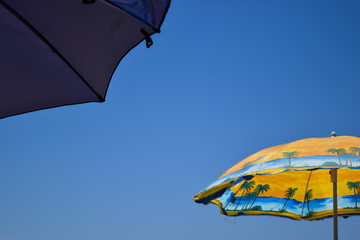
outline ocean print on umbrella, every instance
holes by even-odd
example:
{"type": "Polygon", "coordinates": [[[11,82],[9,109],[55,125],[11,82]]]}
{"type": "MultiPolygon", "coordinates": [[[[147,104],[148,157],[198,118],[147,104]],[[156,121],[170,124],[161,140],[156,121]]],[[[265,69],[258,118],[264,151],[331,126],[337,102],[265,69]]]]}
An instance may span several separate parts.
{"type": "Polygon", "coordinates": [[[292,187],[288,188],[285,192],[284,198],[285,196],[286,198],[286,200],[283,207],[281,211],[285,211],[285,207],[289,199],[293,198],[296,193],[296,190],[297,192],[298,188],[290,188],[292,187]]]}
{"type": "Polygon", "coordinates": [[[331,169],[338,169],[338,215],[345,215],[360,214],[360,208],[358,202],[360,191],[360,139],[355,137],[338,137],[336,138],[306,139],[262,150],[248,157],[231,168],[206,188],[194,197],[195,201],[206,204],[213,203],[219,207],[222,213],[229,216],[266,214],[287,217],[298,220],[302,219],[311,220],[331,217],[333,212],[333,205],[332,186],[329,173],[331,169]]]}
{"type": "MultiPolygon", "coordinates": [[[[280,172],[288,169],[299,170],[317,168],[347,167],[360,169],[360,142],[356,137],[341,137],[343,142],[335,142],[331,144],[325,144],[322,148],[316,144],[312,145],[315,139],[307,139],[273,147],[263,150],[248,157],[230,169],[215,181],[203,190],[203,192],[221,184],[228,183],[228,186],[237,179],[242,176],[269,170],[278,169],[280,172]],[[306,140],[312,148],[304,147],[303,142],[306,140]],[[350,147],[346,147],[350,144],[350,147]]],[[[324,137],[323,141],[328,141],[328,139],[324,137]]]]}
{"type": "MultiPolygon", "coordinates": [[[[311,171],[299,172],[289,171],[275,175],[258,175],[249,180],[242,179],[236,182],[232,187],[228,188],[222,196],[212,201],[214,203],[220,207],[222,213],[226,215],[232,216],[254,214],[268,214],[288,217],[299,220],[302,218],[310,220],[327,217],[331,215],[333,204],[331,193],[332,184],[328,181],[329,170],[319,170],[317,171],[311,171]],[[322,187],[320,191],[314,187],[320,183],[322,187]],[[287,179],[288,185],[283,183],[287,179]]],[[[357,205],[357,199],[360,192],[360,178],[359,173],[351,174],[345,170],[338,173],[345,176],[353,181],[339,181],[339,188],[342,189],[339,193],[338,202],[339,213],[345,215],[350,215],[349,209],[357,211],[354,213],[360,213],[360,209],[357,205]]]]}

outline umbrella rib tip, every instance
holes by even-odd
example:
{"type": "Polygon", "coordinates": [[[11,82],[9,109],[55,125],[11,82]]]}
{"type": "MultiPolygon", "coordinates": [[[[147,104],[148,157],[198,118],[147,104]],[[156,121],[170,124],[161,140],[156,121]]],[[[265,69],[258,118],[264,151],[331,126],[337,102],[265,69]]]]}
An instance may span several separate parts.
{"type": "Polygon", "coordinates": [[[98,96],[98,101],[101,103],[103,103],[105,100],[106,99],[98,95],[97,98],[98,96]]]}

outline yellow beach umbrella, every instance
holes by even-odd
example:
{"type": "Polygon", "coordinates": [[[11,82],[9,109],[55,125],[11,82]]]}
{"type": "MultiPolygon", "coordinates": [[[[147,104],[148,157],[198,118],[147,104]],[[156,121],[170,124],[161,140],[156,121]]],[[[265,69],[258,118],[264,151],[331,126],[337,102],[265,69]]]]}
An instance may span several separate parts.
{"type": "Polygon", "coordinates": [[[218,206],[222,214],[230,216],[249,215],[273,215],[291,218],[297,220],[315,220],[330,217],[334,217],[334,239],[337,239],[337,216],[360,215],[360,165],[360,137],[344,136],[339,137],[333,132],[331,138],[310,138],[297,141],[264,149],[244,159],[228,170],[207,187],[194,197],[195,202],[206,204],[211,203],[218,206]]]}

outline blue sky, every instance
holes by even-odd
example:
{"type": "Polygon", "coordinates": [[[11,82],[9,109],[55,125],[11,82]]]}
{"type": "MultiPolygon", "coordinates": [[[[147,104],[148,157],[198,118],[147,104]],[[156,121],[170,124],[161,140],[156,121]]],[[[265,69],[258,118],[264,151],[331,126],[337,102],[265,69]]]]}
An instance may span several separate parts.
{"type": "MultiPolygon", "coordinates": [[[[359,118],[360,88],[360,30],[360,3],[356,1],[246,1],[206,2],[182,0],[172,2],[161,33],[153,36],[154,45],[148,50],[143,42],[130,52],[120,64],[112,79],[105,103],[93,103],[52,109],[1,119],[0,184],[0,239],[19,240],[168,239],[265,239],[330,239],[332,235],[332,221],[296,221],[268,216],[262,217],[256,216],[231,218],[219,215],[218,207],[195,204],[191,198],[234,164],[251,154],[264,148],[308,137],[328,137],[333,129],[340,135],[360,136],[359,118]]],[[[352,217],[339,220],[339,239],[350,239],[357,235],[360,217],[352,217]]]]}

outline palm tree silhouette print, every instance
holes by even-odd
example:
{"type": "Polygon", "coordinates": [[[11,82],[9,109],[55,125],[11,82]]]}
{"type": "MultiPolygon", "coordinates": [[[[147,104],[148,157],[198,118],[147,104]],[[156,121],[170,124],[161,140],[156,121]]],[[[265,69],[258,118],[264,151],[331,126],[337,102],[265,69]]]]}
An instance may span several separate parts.
{"type": "Polygon", "coordinates": [[[243,210],[247,208],[245,207],[249,204],[248,203],[252,197],[253,195],[253,193],[249,192],[247,192],[245,196],[245,200],[246,199],[244,204],[242,208],[240,209],[243,210]]]}
{"type": "Polygon", "coordinates": [[[305,194],[305,202],[307,202],[308,213],[310,213],[309,202],[313,197],[312,189],[309,189],[305,194]]]}
{"type": "MultiPolygon", "coordinates": [[[[251,199],[255,198],[256,200],[257,192],[255,191],[247,194],[248,198],[242,209],[243,211],[243,209],[247,209],[248,206],[251,200],[251,199]]],[[[251,209],[252,204],[250,207],[251,209]]]]}
{"type": "Polygon", "coordinates": [[[347,186],[351,192],[352,189],[354,191],[355,203],[355,208],[357,208],[357,194],[359,194],[360,186],[360,181],[354,182],[349,181],[347,182],[347,186]]]}
{"type": "Polygon", "coordinates": [[[283,210],[284,210],[287,203],[290,198],[294,197],[294,194],[295,196],[297,190],[299,189],[297,188],[290,188],[292,187],[288,188],[285,192],[285,195],[283,195],[287,198],[286,199],[285,203],[282,209],[283,210]]]}
{"type": "Polygon", "coordinates": [[[347,155],[349,158],[350,165],[352,168],[352,161],[351,157],[357,156],[352,152],[348,152],[350,153],[347,153],[347,155]]]}
{"type": "Polygon", "coordinates": [[[293,152],[284,152],[282,153],[283,157],[287,157],[289,160],[289,167],[291,164],[291,158],[296,156],[300,153],[296,151],[291,151],[293,152]]]}
{"type": "Polygon", "coordinates": [[[250,209],[251,209],[256,200],[259,195],[263,193],[268,191],[270,189],[270,185],[268,184],[263,184],[265,185],[259,184],[258,184],[255,189],[254,192],[256,193],[255,198],[253,202],[250,207],[250,209]]]}
{"type": "Polygon", "coordinates": [[[347,151],[343,148],[337,148],[339,149],[334,148],[330,148],[332,149],[327,149],[327,152],[332,153],[336,153],[338,157],[339,160],[339,164],[342,165],[340,157],[340,155],[345,152],[347,151]]]}
{"type": "Polygon", "coordinates": [[[245,193],[250,193],[251,189],[254,188],[255,184],[256,184],[255,181],[245,181],[241,186],[239,189],[239,191],[242,190],[242,193],[238,203],[236,207],[235,206],[235,210],[237,209],[245,193]]]}
{"type": "Polygon", "coordinates": [[[345,156],[346,161],[345,166],[349,165],[348,164],[348,160],[347,156],[348,158],[348,154],[344,148],[344,151],[339,155],[344,156],[345,156]]]}
{"type": "Polygon", "coordinates": [[[359,156],[359,162],[360,160],[360,148],[356,147],[350,147],[349,149],[351,153],[355,155],[356,157],[356,155],[359,156]]]}

